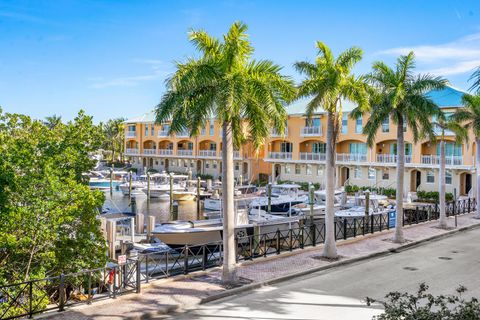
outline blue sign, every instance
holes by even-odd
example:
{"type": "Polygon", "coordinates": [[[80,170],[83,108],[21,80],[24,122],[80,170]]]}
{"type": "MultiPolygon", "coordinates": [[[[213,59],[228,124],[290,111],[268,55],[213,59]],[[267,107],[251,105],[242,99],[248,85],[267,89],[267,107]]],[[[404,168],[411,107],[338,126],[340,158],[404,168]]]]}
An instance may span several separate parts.
{"type": "Polygon", "coordinates": [[[388,213],[389,223],[389,228],[394,228],[396,223],[396,211],[392,211],[388,213]]]}

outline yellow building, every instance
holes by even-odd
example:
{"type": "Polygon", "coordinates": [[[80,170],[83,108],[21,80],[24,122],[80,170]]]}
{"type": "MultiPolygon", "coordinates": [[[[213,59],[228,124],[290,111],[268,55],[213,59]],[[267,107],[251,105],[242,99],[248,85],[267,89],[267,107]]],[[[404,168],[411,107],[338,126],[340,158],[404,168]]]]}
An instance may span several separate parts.
{"type": "MultiPolygon", "coordinates": [[[[235,175],[254,181],[263,173],[272,179],[286,181],[324,183],[326,113],[318,112],[309,119],[305,115],[305,102],[299,102],[288,106],[287,130],[283,136],[273,131],[263,150],[256,156],[247,144],[235,152],[235,175]]],[[[188,133],[180,133],[173,137],[168,136],[168,123],[158,126],[153,124],[154,115],[152,113],[126,121],[126,154],[131,157],[134,166],[141,168],[150,167],[160,170],[183,172],[190,170],[194,173],[209,174],[217,178],[221,173],[221,128],[215,119],[208,121],[198,137],[189,138],[188,133]]],[[[353,107],[345,104],[340,133],[337,141],[336,176],[337,188],[346,184],[387,188],[395,188],[396,148],[396,126],[387,119],[379,130],[374,146],[370,149],[366,144],[366,138],[361,132],[369,117],[350,119],[349,114],[353,107]]],[[[439,153],[438,142],[421,141],[414,145],[411,132],[408,128],[405,133],[406,151],[405,180],[405,191],[431,191],[438,190],[439,153]]],[[[475,181],[472,177],[475,171],[474,157],[475,153],[474,137],[471,133],[469,144],[455,145],[455,138],[451,132],[446,132],[446,169],[447,193],[456,191],[458,195],[465,195],[474,187],[475,181]]],[[[443,90],[430,93],[430,97],[447,113],[462,107],[461,98],[465,93],[450,86],[443,90]]]]}

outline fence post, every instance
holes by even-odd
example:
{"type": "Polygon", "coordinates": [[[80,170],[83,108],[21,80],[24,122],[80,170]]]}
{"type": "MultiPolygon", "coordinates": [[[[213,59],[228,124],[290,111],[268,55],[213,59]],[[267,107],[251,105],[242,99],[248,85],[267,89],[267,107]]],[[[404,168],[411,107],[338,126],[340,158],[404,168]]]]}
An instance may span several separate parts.
{"type": "Polygon", "coordinates": [[[347,238],[347,220],[348,219],[344,218],[343,223],[343,229],[344,237],[343,237],[345,241],[347,238]]]}
{"type": "Polygon", "coordinates": [[[300,248],[303,249],[304,249],[304,234],[305,228],[303,225],[300,230],[301,231],[300,238],[300,248]]]}
{"type": "Polygon", "coordinates": [[[314,223],[312,223],[311,228],[312,242],[312,246],[316,246],[316,227],[314,223]]]}
{"type": "Polygon", "coordinates": [[[289,229],[289,251],[292,251],[293,249],[293,242],[292,244],[293,240],[292,229],[289,229]]]}
{"type": "Polygon", "coordinates": [[[472,212],[471,211],[470,209],[471,207],[471,202],[469,197],[468,199],[468,213],[472,212]]]}
{"type": "Polygon", "coordinates": [[[247,237],[249,237],[249,246],[250,260],[253,260],[253,255],[254,257],[252,242],[253,236],[251,235],[247,237]]]}
{"type": "Polygon", "coordinates": [[[188,267],[189,269],[188,262],[188,245],[185,245],[184,248],[184,274],[188,274],[188,267]]]}
{"type": "Polygon", "coordinates": [[[379,228],[380,230],[378,231],[382,232],[382,226],[383,214],[379,214],[379,228]]]}
{"type": "Polygon", "coordinates": [[[371,234],[375,233],[374,232],[374,216],[372,213],[370,216],[370,221],[371,219],[370,224],[371,234]]]}
{"type": "MultiPolygon", "coordinates": [[[[206,253],[206,245],[202,245],[202,270],[204,270],[206,269],[206,265],[208,261],[207,262],[208,257],[206,253]]],[[[238,245],[238,241],[236,238],[235,241],[237,245],[236,248],[238,245]]],[[[236,256],[237,258],[237,255],[236,256]]],[[[238,260],[237,261],[238,263],[238,260]]]]}
{"type": "Polygon", "coordinates": [[[363,216],[362,219],[362,235],[365,236],[365,216],[363,216]]]}
{"type": "Polygon", "coordinates": [[[136,293],[140,293],[141,291],[141,265],[139,257],[136,261],[136,293]]]}
{"type": "Polygon", "coordinates": [[[354,239],[356,237],[357,227],[357,221],[355,217],[353,220],[354,225],[353,234],[354,239]]]}
{"type": "Polygon", "coordinates": [[[416,224],[420,223],[419,222],[418,215],[418,206],[416,206],[415,213],[416,224]]]}
{"type": "Polygon", "coordinates": [[[114,277],[112,287],[112,291],[113,295],[112,298],[115,299],[116,297],[116,291],[117,275],[117,267],[114,267],[113,269],[114,273],[114,277]]]}
{"type": "MultiPolygon", "coordinates": [[[[65,277],[63,273],[60,275],[59,294],[59,311],[64,311],[65,301],[65,277]]],[[[30,287],[30,292],[32,289],[32,287],[30,287]]],[[[30,302],[31,304],[31,300],[30,298],[30,302]]],[[[31,291],[30,294],[32,293],[31,291]]]]}
{"type": "Polygon", "coordinates": [[[277,254],[280,254],[280,233],[279,229],[277,229],[276,234],[276,248],[277,254]]]}

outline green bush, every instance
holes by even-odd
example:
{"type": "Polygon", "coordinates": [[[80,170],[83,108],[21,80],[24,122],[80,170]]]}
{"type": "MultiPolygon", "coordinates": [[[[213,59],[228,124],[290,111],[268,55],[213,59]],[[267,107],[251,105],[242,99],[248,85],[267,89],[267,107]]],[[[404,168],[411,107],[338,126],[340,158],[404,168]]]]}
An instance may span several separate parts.
{"type": "Polygon", "coordinates": [[[138,172],[138,168],[130,167],[132,168],[128,168],[127,172],[128,170],[128,172],[132,172],[137,174],[138,172]]]}
{"type": "Polygon", "coordinates": [[[201,177],[199,178],[203,180],[209,180],[207,179],[213,180],[213,176],[209,174],[197,174],[197,177],[201,177]]]}
{"type": "MultiPolygon", "coordinates": [[[[439,192],[435,191],[417,191],[417,193],[418,201],[427,202],[438,202],[439,198],[439,192]]],[[[451,193],[446,193],[445,197],[446,201],[453,201],[454,199],[453,194],[451,193]]]]}

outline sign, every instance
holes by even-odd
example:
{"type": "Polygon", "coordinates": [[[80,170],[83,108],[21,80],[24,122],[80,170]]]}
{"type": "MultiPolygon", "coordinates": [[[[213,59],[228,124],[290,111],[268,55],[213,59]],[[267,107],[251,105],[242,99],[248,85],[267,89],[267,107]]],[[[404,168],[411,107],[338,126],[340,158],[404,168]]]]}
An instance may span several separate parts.
{"type": "Polygon", "coordinates": [[[125,255],[119,255],[117,259],[118,264],[121,265],[125,264],[127,259],[127,256],[125,255]]]}
{"type": "Polygon", "coordinates": [[[390,211],[388,214],[388,218],[389,228],[394,228],[396,224],[396,211],[390,211]]]}

